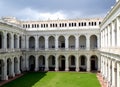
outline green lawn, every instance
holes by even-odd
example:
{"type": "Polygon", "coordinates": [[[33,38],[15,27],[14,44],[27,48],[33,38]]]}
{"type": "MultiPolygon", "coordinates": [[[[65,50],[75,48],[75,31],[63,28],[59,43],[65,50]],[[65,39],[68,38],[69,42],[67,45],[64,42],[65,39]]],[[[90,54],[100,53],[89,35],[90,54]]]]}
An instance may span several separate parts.
{"type": "Polygon", "coordinates": [[[92,73],[88,73],[72,72],[48,72],[44,73],[36,72],[30,72],[32,73],[28,73],[23,76],[22,77],[15,80],[7,84],[6,84],[3,86],[1,87],[101,87],[98,80],[97,79],[96,74],[92,73]]]}

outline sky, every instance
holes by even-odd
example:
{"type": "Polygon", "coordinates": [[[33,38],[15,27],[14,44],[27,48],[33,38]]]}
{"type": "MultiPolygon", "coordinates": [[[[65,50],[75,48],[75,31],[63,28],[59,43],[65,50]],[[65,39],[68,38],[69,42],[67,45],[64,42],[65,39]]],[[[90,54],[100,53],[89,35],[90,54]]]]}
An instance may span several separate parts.
{"type": "Polygon", "coordinates": [[[0,17],[10,16],[14,16],[15,17],[18,19],[25,20],[46,20],[51,19],[49,20],[64,19],[69,19],[82,18],[86,18],[104,17],[110,9],[115,3],[115,0],[0,0],[0,17]]]}

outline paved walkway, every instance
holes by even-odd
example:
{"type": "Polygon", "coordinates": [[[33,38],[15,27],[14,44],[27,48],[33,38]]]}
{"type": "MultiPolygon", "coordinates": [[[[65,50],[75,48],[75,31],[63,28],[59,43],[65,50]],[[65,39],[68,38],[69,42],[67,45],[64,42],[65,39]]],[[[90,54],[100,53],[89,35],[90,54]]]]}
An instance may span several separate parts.
{"type": "Polygon", "coordinates": [[[20,74],[18,75],[17,75],[13,78],[9,78],[9,80],[1,81],[0,82],[0,86],[1,86],[9,82],[11,82],[11,81],[16,79],[24,75],[25,74],[20,74]]]}
{"type": "Polygon", "coordinates": [[[108,87],[106,82],[104,82],[104,81],[101,74],[99,73],[97,73],[97,77],[101,85],[101,87],[108,87]]]}

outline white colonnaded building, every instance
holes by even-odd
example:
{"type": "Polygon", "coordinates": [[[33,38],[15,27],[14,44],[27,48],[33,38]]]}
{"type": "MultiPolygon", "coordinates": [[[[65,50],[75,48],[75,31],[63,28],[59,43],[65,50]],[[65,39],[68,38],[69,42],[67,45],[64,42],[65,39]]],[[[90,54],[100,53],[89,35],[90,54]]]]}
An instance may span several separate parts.
{"type": "Polygon", "coordinates": [[[25,21],[19,20],[14,17],[2,17],[0,21],[0,80],[8,80],[10,76],[11,77],[14,77],[19,74],[25,71],[77,71],[75,72],[84,71],[88,72],[93,71],[99,71],[104,79],[107,83],[109,87],[120,87],[120,0],[116,0],[115,4],[110,10],[107,14],[105,18],[86,18],[80,19],[50,20],[40,21],[42,20],[30,21],[25,21]]]}

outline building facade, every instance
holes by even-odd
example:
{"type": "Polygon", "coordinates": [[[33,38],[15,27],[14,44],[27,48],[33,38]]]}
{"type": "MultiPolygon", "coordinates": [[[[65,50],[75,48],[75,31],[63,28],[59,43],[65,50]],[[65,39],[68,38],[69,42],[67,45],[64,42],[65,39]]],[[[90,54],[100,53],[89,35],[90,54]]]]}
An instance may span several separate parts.
{"type": "Polygon", "coordinates": [[[17,19],[13,17],[5,17],[1,18],[0,23],[0,80],[7,80],[11,77],[15,77],[16,75],[21,73],[25,71],[78,71],[76,72],[83,71],[88,71],[86,72],[95,71],[99,71],[102,75],[104,79],[107,83],[109,87],[120,87],[120,40],[119,42],[120,36],[120,1],[118,0],[115,5],[110,11],[104,19],[100,18],[93,18],[65,20],[50,20],[42,21],[38,20],[34,21],[22,21],[17,19]]]}

